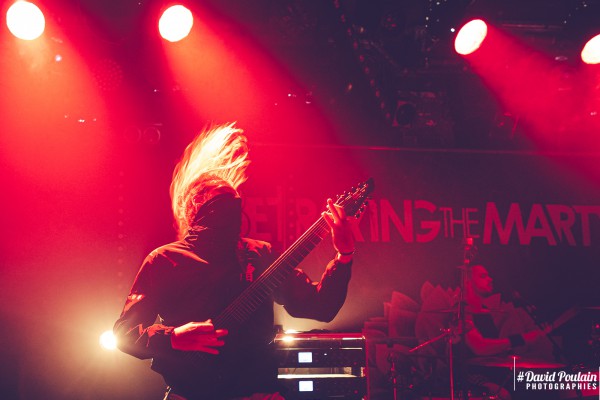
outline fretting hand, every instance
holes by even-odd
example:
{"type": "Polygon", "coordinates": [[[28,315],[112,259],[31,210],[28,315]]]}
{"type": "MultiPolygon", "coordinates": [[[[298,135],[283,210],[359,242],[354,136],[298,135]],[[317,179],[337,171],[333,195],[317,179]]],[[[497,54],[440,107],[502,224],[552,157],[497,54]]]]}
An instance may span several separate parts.
{"type": "Polygon", "coordinates": [[[335,249],[341,256],[350,258],[354,252],[355,248],[354,237],[352,230],[352,226],[358,221],[355,217],[348,217],[342,207],[335,205],[332,199],[327,199],[327,211],[321,214],[331,229],[333,245],[335,249]]]}

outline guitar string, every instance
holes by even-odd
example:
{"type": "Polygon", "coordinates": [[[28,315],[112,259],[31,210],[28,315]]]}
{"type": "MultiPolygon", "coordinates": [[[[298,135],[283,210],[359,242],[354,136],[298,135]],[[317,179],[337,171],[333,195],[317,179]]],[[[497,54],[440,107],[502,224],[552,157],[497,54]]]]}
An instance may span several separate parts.
{"type": "Polygon", "coordinates": [[[238,320],[230,322],[242,322],[247,316],[242,312],[238,312],[235,310],[246,311],[248,315],[256,309],[249,308],[248,303],[257,297],[252,294],[257,290],[262,290],[264,294],[257,301],[256,308],[260,305],[285,278],[286,276],[306,255],[302,255],[299,259],[295,257],[295,253],[305,251],[309,252],[325,237],[326,231],[326,221],[321,217],[298,239],[251,285],[235,300],[227,307],[215,321],[220,324],[227,324],[230,318],[234,318],[238,320]],[[311,237],[317,239],[315,243],[311,243],[311,237]],[[268,285],[273,280],[275,280],[274,285],[268,285]]]}
{"type": "MultiPolygon", "coordinates": [[[[323,239],[328,233],[327,224],[322,216],[302,235],[252,284],[245,290],[215,319],[215,323],[220,326],[225,326],[229,324],[242,322],[262,304],[262,303],[285,278],[295,266],[299,264],[323,239]],[[305,254],[301,254],[298,260],[290,260],[296,262],[287,262],[287,268],[281,269],[287,258],[292,257],[300,251],[305,251],[305,254]],[[252,292],[265,289],[261,296],[254,296],[252,292]],[[268,286],[272,278],[274,285],[268,286]]],[[[364,185],[356,192],[342,199],[341,196],[336,205],[344,207],[352,200],[356,200],[357,194],[365,195],[366,191],[364,185]]],[[[359,195],[355,205],[357,209],[349,214],[355,214],[366,199],[359,195]]]]}
{"type": "MultiPolygon", "coordinates": [[[[287,268],[292,267],[286,274],[292,271],[294,266],[300,263],[310,252],[328,233],[328,225],[322,216],[309,228],[270,266],[261,274],[257,280],[243,291],[214,321],[214,325],[220,328],[225,327],[235,322],[240,323],[256,310],[259,305],[264,301],[281,282],[272,287],[265,287],[269,282],[270,276],[276,274],[284,263],[286,258],[292,257],[294,253],[301,249],[308,251],[297,260],[293,260],[296,264],[288,262],[287,268]],[[254,299],[258,302],[251,308],[247,308],[248,303],[244,300],[252,296],[252,291],[262,289],[266,289],[263,297],[254,299]],[[237,320],[234,320],[236,310],[242,307],[246,308],[245,314],[239,314],[237,320]],[[305,246],[305,242],[309,242],[310,246],[305,246]],[[310,241],[314,239],[314,244],[310,241]]],[[[367,186],[361,186],[359,190],[353,194],[353,196],[348,195],[345,199],[340,198],[336,204],[343,207],[353,199],[355,202],[356,210],[349,214],[356,214],[360,209],[366,200],[367,186]]],[[[201,352],[185,352],[186,358],[190,358],[198,361],[207,356],[201,352]]],[[[285,275],[280,278],[285,280],[285,275]]]]}
{"type": "MultiPolygon", "coordinates": [[[[213,324],[218,328],[222,328],[226,327],[230,328],[234,327],[234,323],[241,323],[257,309],[249,309],[246,299],[250,291],[254,289],[254,285],[251,285],[238,296],[218,317],[213,320],[213,324]]],[[[267,278],[259,279],[267,275],[275,274],[288,256],[286,253],[294,252],[302,245],[314,231],[319,230],[325,230],[326,222],[321,216],[303,235],[299,238],[257,279],[262,281],[267,278]]],[[[206,360],[207,354],[200,352],[186,352],[185,357],[190,360],[199,361],[206,360]]],[[[271,288],[263,299],[259,300],[256,306],[257,308],[269,294],[273,292],[271,288]]]]}

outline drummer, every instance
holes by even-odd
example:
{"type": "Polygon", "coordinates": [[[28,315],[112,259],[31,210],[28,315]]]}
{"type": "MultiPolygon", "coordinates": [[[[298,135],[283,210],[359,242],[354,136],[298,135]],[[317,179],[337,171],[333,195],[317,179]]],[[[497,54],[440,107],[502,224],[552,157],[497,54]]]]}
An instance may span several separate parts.
{"type": "MultiPolygon", "coordinates": [[[[465,341],[468,352],[472,352],[471,357],[495,356],[519,353],[522,354],[539,344],[545,336],[545,332],[539,329],[532,329],[517,333],[510,334],[506,336],[501,335],[500,328],[494,321],[494,311],[490,306],[493,293],[493,280],[484,265],[473,265],[467,272],[467,278],[465,284],[466,317],[465,322],[465,341]]],[[[506,400],[511,399],[510,393],[502,386],[506,381],[505,371],[500,371],[484,368],[476,373],[472,370],[466,377],[468,384],[482,387],[486,391],[499,399],[506,400]]],[[[505,312],[503,322],[513,327],[520,326],[532,328],[535,324],[524,324],[519,321],[506,321],[510,318],[521,320],[522,314],[505,312]]],[[[494,295],[499,303],[499,295],[494,295]]]]}
{"type": "Polygon", "coordinates": [[[484,265],[474,265],[468,273],[465,288],[465,298],[467,305],[467,317],[465,340],[468,347],[476,356],[488,356],[501,354],[517,350],[522,351],[524,346],[531,346],[540,340],[545,334],[542,330],[536,329],[518,334],[512,334],[505,338],[499,338],[499,329],[494,323],[490,310],[485,304],[485,300],[493,294],[493,280],[484,265]]]}

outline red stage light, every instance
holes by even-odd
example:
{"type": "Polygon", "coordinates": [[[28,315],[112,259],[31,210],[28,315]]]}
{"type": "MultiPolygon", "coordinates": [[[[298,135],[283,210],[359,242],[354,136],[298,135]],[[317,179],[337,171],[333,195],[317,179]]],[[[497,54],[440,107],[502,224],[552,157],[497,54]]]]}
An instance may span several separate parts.
{"type": "Polygon", "coordinates": [[[190,10],[182,5],[174,5],[164,11],[159,20],[159,32],[164,39],[171,42],[176,42],[181,40],[188,36],[193,26],[193,16],[190,10]]]}
{"type": "Polygon", "coordinates": [[[465,55],[471,54],[479,48],[483,42],[488,32],[487,24],[483,20],[475,19],[465,24],[459,31],[455,40],[455,49],[458,54],[465,55]]]}
{"type": "Polygon", "coordinates": [[[581,53],[581,60],[587,64],[600,64],[600,33],[589,40],[585,45],[581,53]]]}
{"type": "Polygon", "coordinates": [[[10,6],[6,14],[6,21],[8,28],[12,34],[18,38],[25,40],[34,40],[41,36],[45,28],[45,19],[43,13],[35,4],[25,1],[19,0],[10,6]]]}

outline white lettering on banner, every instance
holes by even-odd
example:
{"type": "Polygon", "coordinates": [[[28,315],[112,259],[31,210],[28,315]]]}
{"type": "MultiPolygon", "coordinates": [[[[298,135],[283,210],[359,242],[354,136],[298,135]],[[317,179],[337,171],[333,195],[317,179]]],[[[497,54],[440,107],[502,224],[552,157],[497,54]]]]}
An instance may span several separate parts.
{"type": "Polygon", "coordinates": [[[518,203],[512,203],[506,216],[502,219],[495,203],[489,201],[486,206],[483,243],[488,244],[492,243],[492,235],[494,231],[498,234],[501,244],[508,244],[510,238],[515,230],[520,244],[529,245],[534,237],[544,238],[550,246],[556,246],[559,241],[565,241],[571,246],[577,245],[574,235],[575,223],[580,221],[581,245],[591,246],[591,236],[590,215],[600,216],[600,206],[577,206],[533,204],[528,216],[524,214],[518,203]]]}
{"type": "MultiPolygon", "coordinates": [[[[421,199],[396,201],[392,203],[389,199],[382,198],[377,201],[371,200],[364,218],[369,221],[353,231],[358,242],[389,242],[400,240],[406,243],[427,243],[437,239],[452,239],[467,236],[480,239],[482,244],[498,243],[507,246],[512,240],[521,245],[529,245],[535,240],[544,242],[551,246],[565,245],[590,247],[600,233],[600,205],[533,204],[526,206],[516,203],[501,207],[496,202],[488,202],[482,207],[466,207],[460,208],[437,205],[433,202],[421,199]]],[[[246,200],[245,211],[249,217],[250,226],[246,230],[253,237],[269,241],[275,241],[290,240],[307,228],[321,209],[314,201],[306,198],[286,199],[285,207],[275,198],[250,198],[246,200]]]]}
{"type": "MultiPolygon", "coordinates": [[[[551,246],[556,246],[560,243],[565,243],[571,246],[592,246],[592,226],[598,227],[600,212],[600,206],[574,206],[550,204],[549,205],[533,204],[529,209],[513,202],[506,213],[501,213],[496,203],[488,201],[482,214],[479,208],[466,207],[458,209],[443,206],[438,208],[434,203],[424,200],[404,200],[401,213],[398,213],[387,199],[382,199],[379,204],[379,217],[381,224],[371,224],[371,228],[380,226],[381,234],[371,231],[371,237],[377,242],[380,236],[383,243],[391,241],[393,226],[400,235],[402,240],[408,243],[424,243],[432,241],[441,235],[445,238],[465,237],[482,238],[482,244],[492,244],[495,240],[504,245],[509,244],[511,238],[515,237],[520,245],[530,245],[533,238],[539,238],[551,246]]],[[[369,204],[376,209],[377,205],[369,204]]]]}

